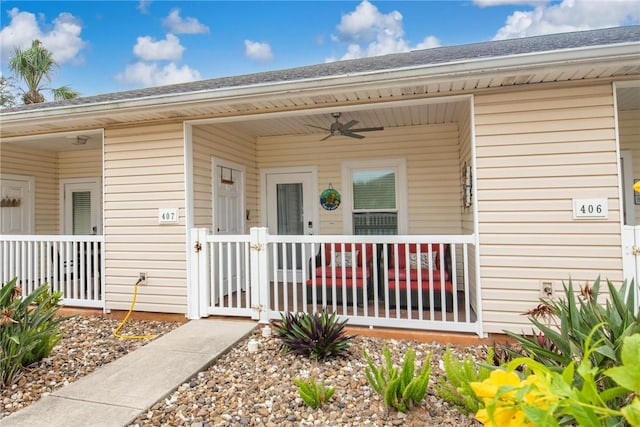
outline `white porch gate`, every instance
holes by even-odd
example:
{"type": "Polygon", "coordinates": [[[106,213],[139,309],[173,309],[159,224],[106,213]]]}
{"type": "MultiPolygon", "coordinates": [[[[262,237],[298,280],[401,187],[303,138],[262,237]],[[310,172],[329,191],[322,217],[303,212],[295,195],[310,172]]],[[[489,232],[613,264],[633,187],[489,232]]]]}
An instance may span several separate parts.
{"type": "Polygon", "coordinates": [[[348,320],[350,325],[389,327],[482,334],[479,299],[480,295],[471,265],[474,261],[475,235],[348,236],[340,235],[268,235],[268,228],[252,228],[249,235],[211,235],[208,229],[193,229],[191,233],[190,280],[190,317],[195,318],[215,315],[248,317],[265,322],[280,318],[280,312],[317,312],[325,308],[348,320]],[[417,271],[428,272],[416,274],[415,256],[410,260],[409,248],[418,248],[417,271]],[[351,257],[366,259],[366,263],[350,264],[344,260],[351,257]],[[406,256],[406,264],[393,266],[394,253],[396,260],[406,256]],[[435,257],[437,251],[448,254],[444,257],[435,257]],[[366,277],[357,287],[358,275],[366,277]],[[330,261],[342,258],[342,266],[330,261]],[[244,260],[234,263],[231,259],[244,260]]]}
{"type": "Polygon", "coordinates": [[[623,225],[623,271],[625,280],[629,281],[633,280],[635,285],[633,288],[636,294],[635,299],[636,301],[640,300],[640,226],[623,225]]]}

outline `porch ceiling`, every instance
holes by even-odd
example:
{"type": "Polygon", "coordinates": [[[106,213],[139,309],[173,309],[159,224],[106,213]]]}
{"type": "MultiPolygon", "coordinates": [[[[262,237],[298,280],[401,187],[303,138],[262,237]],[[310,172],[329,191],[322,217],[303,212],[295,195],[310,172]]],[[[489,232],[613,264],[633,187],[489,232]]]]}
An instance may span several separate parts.
{"type": "Polygon", "coordinates": [[[400,106],[390,106],[383,108],[369,108],[362,106],[355,108],[345,108],[336,107],[329,110],[325,109],[321,112],[317,110],[311,110],[304,114],[289,115],[256,119],[248,118],[230,123],[232,127],[252,137],[258,137],[292,135],[306,135],[313,134],[326,135],[331,124],[336,120],[332,117],[331,112],[341,112],[340,122],[345,123],[354,120],[359,121],[353,128],[383,127],[387,129],[396,127],[415,126],[459,122],[465,114],[469,114],[469,101],[457,99],[451,102],[425,103],[400,106]],[[321,130],[316,127],[328,129],[326,131],[321,130]]]}

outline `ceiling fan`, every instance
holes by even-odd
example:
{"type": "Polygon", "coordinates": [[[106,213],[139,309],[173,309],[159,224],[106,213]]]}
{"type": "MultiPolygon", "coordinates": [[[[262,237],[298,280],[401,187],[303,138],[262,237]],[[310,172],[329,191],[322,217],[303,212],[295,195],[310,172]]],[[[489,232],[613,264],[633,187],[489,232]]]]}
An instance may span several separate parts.
{"type": "Polygon", "coordinates": [[[363,140],[364,136],[358,134],[359,132],[378,131],[384,130],[384,127],[352,128],[359,122],[356,120],[351,120],[345,123],[341,123],[338,119],[342,116],[340,112],[332,113],[332,115],[335,119],[335,122],[331,124],[329,129],[309,124],[305,124],[307,126],[329,131],[329,134],[320,140],[323,141],[333,136],[344,136],[363,140]]]}

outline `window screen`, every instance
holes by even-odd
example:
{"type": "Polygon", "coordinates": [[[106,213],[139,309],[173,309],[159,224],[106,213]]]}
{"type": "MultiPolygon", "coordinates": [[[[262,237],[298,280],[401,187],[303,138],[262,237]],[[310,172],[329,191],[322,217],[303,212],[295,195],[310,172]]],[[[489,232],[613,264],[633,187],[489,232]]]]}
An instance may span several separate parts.
{"type": "Polygon", "coordinates": [[[353,171],[352,175],[353,195],[353,232],[357,235],[396,235],[398,230],[397,221],[396,171],[391,169],[382,169],[380,170],[371,170],[353,171]]]}
{"type": "Polygon", "coordinates": [[[91,193],[88,191],[84,191],[80,192],[72,192],[72,230],[74,235],[80,235],[91,234],[91,193]]]}

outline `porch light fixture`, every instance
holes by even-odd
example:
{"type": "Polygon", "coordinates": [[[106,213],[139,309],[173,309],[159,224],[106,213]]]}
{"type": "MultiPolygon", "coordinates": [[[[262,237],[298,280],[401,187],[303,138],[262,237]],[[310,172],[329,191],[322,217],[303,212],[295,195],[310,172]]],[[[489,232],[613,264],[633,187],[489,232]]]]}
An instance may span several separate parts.
{"type": "Polygon", "coordinates": [[[81,135],[77,135],[79,136],[76,136],[75,140],[72,140],[72,144],[75,145],[85,145],[87,142],[89,138],[89,137],[81,135]]]}

